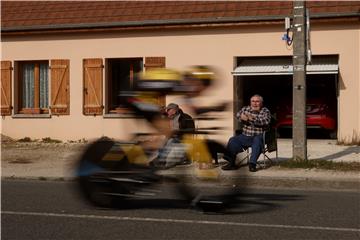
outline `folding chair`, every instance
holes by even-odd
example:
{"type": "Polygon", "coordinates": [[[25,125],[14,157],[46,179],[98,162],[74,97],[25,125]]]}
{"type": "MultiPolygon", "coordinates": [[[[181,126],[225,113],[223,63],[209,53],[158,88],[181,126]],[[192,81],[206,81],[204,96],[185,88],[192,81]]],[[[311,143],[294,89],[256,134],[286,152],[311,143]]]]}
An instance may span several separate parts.
{"type": "MultiPolygon", "coordinates": [[[[272,127],[265,131],[262,136],[263,138],[263,142],[262,151],[261,155],[263,155],[263,160],[258,159],[257,164],[261,168],[266,168],[272,165],[274,161],[270,158],[269,153],[276,151],[276,159],[278,158],[277,145],[277,132],[276,128],[272,127]]],[[[240,163],[244,161],[246,159],[247,163],[249,163],[250,159],[251,151],[250,152],[251,147],[248,148],[243,151],[246,152],[246,156],[242,155],[237,156],[240,163]]],[[[236,134],[238,134],[241,132],[237,129],[236,134]]]]}
{"type": "Polygon", "coordinates": [[[265,131],[263,134],[263,142],[264,144],[262,150],[263,160],[258,160],[257,163],[261,168],[265,168],[272,165],[273,164],[273,160],[270,158],[268,154],[275,151],[276,156],[276,160],[278,158],[277,145],[277,132],[276,128],[269,128],[269,130],[265,131]]]}

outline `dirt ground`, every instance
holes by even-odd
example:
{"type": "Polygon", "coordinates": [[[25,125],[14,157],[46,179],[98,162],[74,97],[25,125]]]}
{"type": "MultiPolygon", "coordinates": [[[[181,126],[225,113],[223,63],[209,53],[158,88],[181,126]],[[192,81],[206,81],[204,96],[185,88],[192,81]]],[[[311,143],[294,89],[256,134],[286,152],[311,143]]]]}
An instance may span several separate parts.
{"type": "MultiPolygon", "coordinates": [[[[36,141],[26,142],[20,142],[2,135],[1,142],[1,173],[2,177],[30,177],[39,178],[40,175],[43,178],[70,178],[74,176],[74,171],[77,160],[84,149],[88,145],[84,142],[60,143],[36,141]]],[[[332,161],[353,162],[360,162],[360,146],[345,146],[337,145],[335,141],[327,141],[311,140],[308,144],[308,151],[309,159],[323,159],[332,161]]],[[[292,142],[286,139],[278,139],[278,154],[277,161],[281,161],[292,158],[292,142]]],[[[271,168],[266,171],[260,171],[256,175],[269,175],[273,174],[280,175],[293,174],[283,170],[274,172],[277,168],[271,168]]],[[[300,176],[309,175],[320,175],[316,169],[310,171],[306,169],[298,170],[300,176]]],[[[275,155],[274,151],[269,156],[274,159],[275,155]]],[[[349,175],[348,171],[345,175],[349,175]]],[[[358,175],[358,172],[353,173],[358,175]]]]}
{"type": "Polygon", "coordinates": [[[1,147],[1,169],[2,175],[14,176],[19,172],[19,168],[25,174],[31,174],[35,168],[37,173],[41,173],[45,177],[49,177],[58,176],[60,168],[65,176],[71,176],[76,160],[86,145],[83,143],[54,143],[32,142],[19,142],[2,136],[1,147]]]}
{"type": "Polygon", "coordinates": [[[69,158],[69,154],[73,155],[74,153],[82,151],[81,150],[86,145],[82,144],[72,144],[67,143],[63,144],[55,143],[39,143],[35,142],[27,143],[13,142],[15,143],[2,143],[1,149],[1,153],[2,163],[5,162],[15,164],[28,164],[35,163],[43,159],[48,159],[61,160],[69,158]]]}

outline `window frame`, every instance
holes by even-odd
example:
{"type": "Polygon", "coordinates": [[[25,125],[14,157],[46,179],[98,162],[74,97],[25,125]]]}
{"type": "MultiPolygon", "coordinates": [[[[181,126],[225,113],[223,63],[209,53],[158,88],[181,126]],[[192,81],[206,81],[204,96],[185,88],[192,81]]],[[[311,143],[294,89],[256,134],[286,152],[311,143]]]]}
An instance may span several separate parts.
{"type": "Polygon", "coordinates": [[[38,114],[49,114],[50,112],[50,65],[49,60],[25,60],[23,61],[15,61],[16,70],[16,79],[17,79],[15,88],[16,90],[16,95],[15,95],[17,103],[16,106],[17,106],[15,114],[37,115],[38,114]],[[34,71],[34,108],[23,108],[23,87],[24,81],[23,77],[24,65],[27,64],[35,64],[34,71]],[[48,83],[47,92],[47,100],[48,104],[47,108],[41,108],[40,105],[40,64],[47,64],[48,68],[48,72],[47,85],[48,83]]]}

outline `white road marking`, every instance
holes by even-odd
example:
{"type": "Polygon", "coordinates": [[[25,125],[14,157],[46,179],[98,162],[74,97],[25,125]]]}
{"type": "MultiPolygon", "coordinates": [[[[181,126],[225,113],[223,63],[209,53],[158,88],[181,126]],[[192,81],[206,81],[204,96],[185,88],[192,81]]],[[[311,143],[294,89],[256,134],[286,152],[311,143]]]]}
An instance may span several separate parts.
{"type": "Polygon", "coordinates": [[[47,217],[53,217],[76,218],[99,219],[109,220],[130,221],[157,222],[173,223],[196,224],[221,225],[234,226],[257,227],[279,228],[290,229],[296,229],[317,230],[332,231],[355,232],[360,232],[360,229],[352,228],[323,227],[304,226],[292,225],[270,224],[247,223],[233,222],[208,221],[200,220],[191,220],[175,219],[153,218],[132,217],[110,216],[87,215],[79,214],[70,214],[52,213],[30,212],[1,211],[1,214],[14,215],[40,216],[47,217]]]}

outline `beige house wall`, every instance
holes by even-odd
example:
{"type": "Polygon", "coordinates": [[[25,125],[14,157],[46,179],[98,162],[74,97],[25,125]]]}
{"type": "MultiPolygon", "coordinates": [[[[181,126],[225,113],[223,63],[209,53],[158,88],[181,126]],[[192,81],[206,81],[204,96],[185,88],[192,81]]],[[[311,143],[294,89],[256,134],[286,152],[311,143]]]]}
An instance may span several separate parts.
{"type": "MultiPolygon", "coordinates": [[[[359,111],[360,105],[360,67],[357,68],[358,89],[357,93],[358,99],[357,104],[358,108],[357,112],[358,120],[357,134],[356,136],[358,140],[360,137],[360,109],[359,111]]],[[[360,22],[357,27],[357,42],[358,40],[357,48],[358,52],[357,59],[357,63],[356,61],[357,66],[360,66],[360,22]]]]}
{"type": "MultiPolygon", "coordinates": [[[[32,60],[70,59],[70,116],[52,116],[44,119],[36,118],[15,118],[8,116],[2,118],[2,133],[14,138],[22,138],[26,136],[39,139],[46,137],[64,140],[70,140],[89,139],[104,136],[119,138],[127,138],[132,131],[147,131],[147,124],[141,121],[117,118],[105,118],[101,116],[83,116],[82,111],[82,73],[82,61],[86,58],[114,58],[160,56],[166,56],[166,67],[181,69],[193,64],[207,64],[216,66],[219,72],[219,81],[213,89],[209,91],[207,95],[199,100],[199,104],[221,101],[233,101],[233,78],[231,74],[234,63],[234,57],[259,56],[292,56],[292,50],[287,48],[281,38],[283,34],[283,25],[269,27],[245,27],[231,28],[180,30],[166,30],[120,33],[70,34],[59,36],[31,36],[7,37],[2,39],[2,60],[9,60],[13,61],[32,60]]],[[[356,134],[360,135],[360,99],[359,95],[360,87],[360,48],[360,34],[359,25],[347,26],[328,26],[312,26],[311,39],[312,51],[314,55],[339,54],[340,82],[338,129],[339,139],[350,139],[356,134]]],[[[219,124],[229,129],[216,138],[225,141],[232,134],[233,114],[231,109],[221,116],[225,119],[212,124],[219,124]]],[[[181,101],[176,97],[170,97],[168,101],[181,101]]]]}

